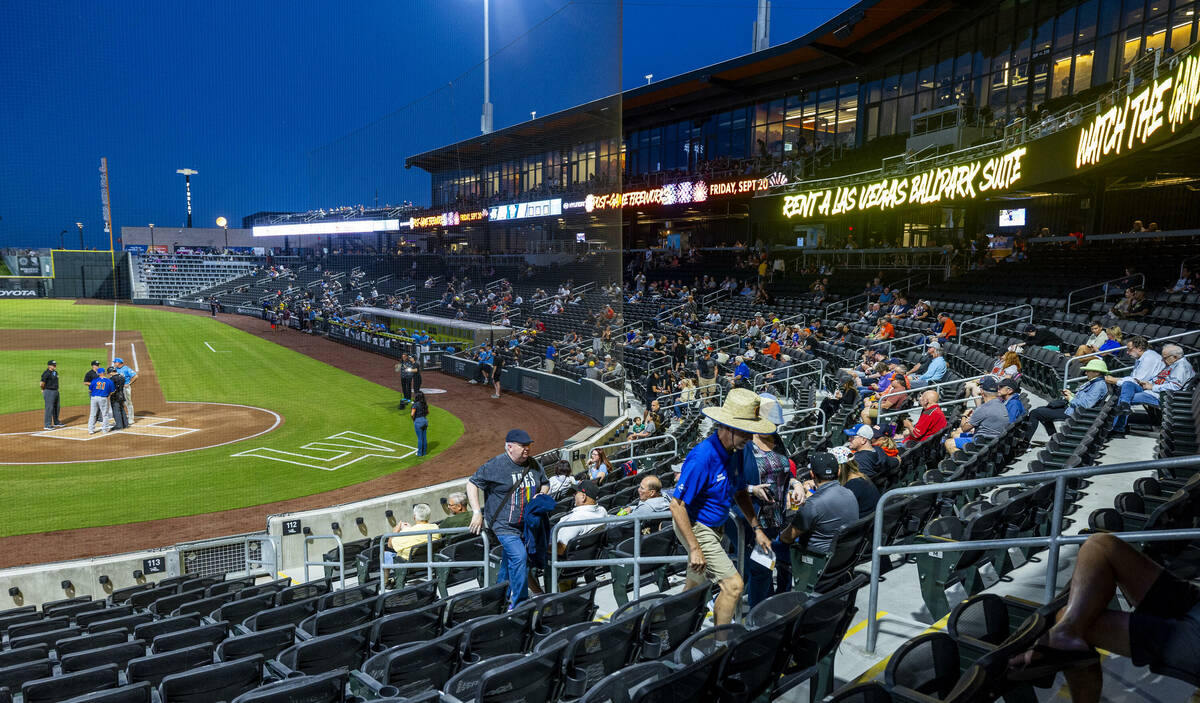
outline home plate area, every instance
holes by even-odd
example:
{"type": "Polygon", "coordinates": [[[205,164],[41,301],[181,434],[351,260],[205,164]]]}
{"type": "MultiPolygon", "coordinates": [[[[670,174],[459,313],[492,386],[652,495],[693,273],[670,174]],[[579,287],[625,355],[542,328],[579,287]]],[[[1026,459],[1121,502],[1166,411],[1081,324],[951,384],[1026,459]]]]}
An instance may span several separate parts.
{"type": "MultiPolygon", "coordinates": [[[[199,428],[189,428],[167,425],[176,421],[170,418],[150,417],[143,417],[130,426],[124,429],[107,432],[98,431],[94,434],[90,434],[86,424],[41,431],[33,433],[33,436],[82,441],[88,441],[121,435],[132,435],[163,438],[173,438],[196,432],[199,428]]],[[[97,423],[97,430],[101,425],[97,423]]]]}

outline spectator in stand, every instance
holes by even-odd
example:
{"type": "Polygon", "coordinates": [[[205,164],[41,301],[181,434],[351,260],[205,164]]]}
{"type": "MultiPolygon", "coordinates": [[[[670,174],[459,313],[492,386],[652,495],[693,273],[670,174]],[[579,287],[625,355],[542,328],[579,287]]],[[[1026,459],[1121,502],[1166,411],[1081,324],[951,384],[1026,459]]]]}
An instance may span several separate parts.
{"type": "Polygon", "coordinates": [[[1025,338],[1022,343],[1027,345],[1049,349],[1055,351],[1060,351],[1063,343],[1061,338],[1056,334],[1048,329],[1040,329],[1035,325],[1029,324],[1024,327],[1025,338]]]}
{"type": "Polygon", "coordinates": [[[866,338],[876,340],[882,340],[893,339],[895,336],[895,329],[893,324],[886,318],[880,318],[877,323],[875,329],[866,338]]]}
{"type": "Polygon", "coordinates": [[[899,460],[895,457],[890,456],[880,447],[874,444],[875,440],[882,437],[882,432],[864,423],[844,431],[849,437],[846,447],[850,450],[862,473],[872,479],[879,474],[890,472],[899,466],[899,460]]]}
{"type": "Polygon", "coordinates": [[[1108,340],[1107,332],[1101,320],[1097,319],[1090,324],[1090,335],[1085,342],[1077,347],[1075,356],[1085,356],[1096,353],[1108,340]]]}
{"type": "Polygon", "coordinates": [[[652,474],[648,474],[639,481],[637,492],[638,498],[637,502],[625,507],[618,511],[617,515],[642,515],[669,512],[670,502],[668,498],[662,495],[662,485],[660,479],[652,474]]]}
{"type": "Polygon", "coordinates": [[[688,553],[687,590],[697,587],[705,580],[719,584],[720,592],[713,605],[714,625],[730,624],[745,584],[722,544],[722,532],[734,501],[750,522],[757,547],[767,553],[774,551],[755,515],[750,495],[742,483],[738,452],[744,448],[754,434],[773,433],[777,427],[759,416],[760,397],[746,389],[732,389],[721,407],[705,408],[704,413],[716,423],[714,432],[690,451],[685,459],[671,497],[670,508],[677,537],[688,553]]]}
{"type": "Polygon", "coordinates": [[[911,379],[911,387],[916,388],[939,383],[943,380],[947,371],[947,365],[942,353],[942,345],[935,341],[929,344],[927,351],[930,359],[922,373],[911,379]]]}
{"type": "Polygon", "coordinates": [[[944,344],[949,341],[953,341],[957,336],[957,328],[956,324],[946,312],[942,312],[937,315],[938,322],[934,329],[938,341],[944,344]]]}
{"type": "Polygon", "coordinates": [[[1106,329],[1107,340],[1099,347],[1098,352],[1108,352],[1124,348],[1122,331],[1119,326],[1113,325],[1106,329]]]}
{"type": "Polygon", "coordinates": [[[1024,438],[1028,442],[1036,431],[1037,426],[1040,422],[1049,438],[1056,433],[1055,422],[1068,418],[1080,409],[1090,409],[1099,404],[1109,394],[1104,378],[1108,372],[1107,366],[1104,361],[1098,358],[1093,358],[1082,368],[1087,380],[1074,392],[1064,389],[1062,393],[1067,402],[1066,407],[1053,407],[1049,405],[1031,410],[1026,424],[1024,438]]]}
{"type": "Polygon", "coordinates": [[[940,396],[936,390],[928,389],[920,394],[918,400],[921,410],[917,422],[913,423],[911,417],[905,416],[902,421],[900,440],[902,444],[916,444],[937,436],[948,424],[944,414],[939,405],[940,396]]]}
{"type": "Polygon", "coordinates": [[[554,372],[557,351],[552,341],[548,343],[545,351],[544,364],[544,368],[546,372],[550,373],[554,372]]]}
{"type": "Polygon", "coordinates": [[[1179,345],[1166,344],[1160,354],[1164,365],[1152,379],[1133,382],[1125,382],[1120,385],[1120,398],[1113,426],[1114,431],[1122,432],[1126,431],[1129,416],[1132,411],[1132,405],[1137,404],[1159,407],[1161,393],[1181,390],[1191,381],[1195,374],[1194,369],[1185,357],[1183,350],[1179,345]]]}
{"type": "Polygon", "coordinates": [[[803,482],[801,489],[792,493],[799,507],[791,522],[781,533],[779,539],[784,544],[790,545],[803,537],[802,550],[819,554],[829,554],[835,536],[848,524],[859,517],[859,504],[856,495],[838,481],[840,467],[837,459],[830,452],[816,452],[810,457],[809,465],[811,480],[803,482]]]}
{"type": "Polygon", "coordinates": [[[613,470],[611,463],[602,449],[596,448],[590,452],[588,461],[585,466],[588,478],[598,485],[604,482],[613,470]]]}
{"type": "Polygon", "coordinates": [[[443,509],[449,516],[438,522],[438,527],[444,528],[465,527],[469,526],[472,515],[468,508],[467,495],[463,492],[454,492],[442,501],[443,509]]]}
{"type": "Polygon", "coordinates": [[[1103,680],[1100,658],[1095,647],[1130,658],[1135,666],[1148,666],[1151,671],[1193,681],[1200,676],[1200,657],[1195,656],[1200,644],[1200,592],[1192,583],[1173,574],[1126,542],[1110,534],[1091,535],[1078,552],[1067,604],[1045,636],[1030,651],[1012,659],[1005,677],[1012,681],[1033,681],[1053,677],[1056,672],[1064,671],[1074,703],[1098,703],[1101,699],[1103,680]],[[1118,587],[1133,611],[1111,609],[1118,587]]]}
{"type": "MultiPolygon", "coordinates": [[[[1022,365],[1019,354],[1011,348],[999,357],[994,363],[989,375],[998,379],[1011,378],[1019,378],[1022,365]]],[[[979,380],[971,380],[964,384],[965,391],[967,396],[977,398],[972,405],[977,406],[981,403],[978,399],[979,393],[979,380]]]]}
{"type": "MultiPolygon", "coordinates": [[[[388,565],[394,564],[397,558],[404,561],[408,560],[413,549],[418,546],[427,543],[427,534],[401,534],[389,538],[388,543],[389,551],[384,551],[384,563],[388,565]]],[[[438,527],[429,521],[432,512],[430,504],[425,503],[418,503],[413,506],[412,513],[414,522],[410,523],[402,521],[397,531],[401,533],[407,533],[432,529],[438,527]]],[[[434,533],[431,539],[436,540],[440,539],[440,534],[434,533]]]]}
{"type": "Polygon", "coordinates": [[[1192,272],[1185,266],[1181,268],[1180,275],[1176,282],[1170,287],[1165,290],[1169,293],[1188,293],[1196,291],[1196,287],[1192,272]]]}
{"type": "Polygon", "coordinates": [[[1153,380],[1165,366],[1165,362],[1160,354],[1149,347],[1149,342],[1143,335],[1129,337],[1125,342],[1126,354],[1134,360],[1134,366],[1128,375],[1122,377],[1107,375],[1104,381],[1117,387],[1122,397],[1131,397],[1141,386],[1142,382],[1153,380]],[[1131,385],[1131,390],[1125,391],[1123,387],[1127,384],[1131,385]]]}
{"type": "Polygon", "coordinates": [[[977,438],[990,438],[999,437],[1009,427],[1008,411],[1004,403],[998,396],[999,386],[998,379],[992,375],[982,378],[979,385],[982,402],[980,406],[963,414],[959,427],[944,443],[947,453],[951,456],[971,443],[977,438]]]}
{"type": "Polygon", "coordinates": [[[1004,378],[999,381],[998,388],[998,396],[1005,404],[1006,409],[1008,413],[1010,423],[1015,423],[1027,416],[1028,410],[1020,396],[1019,385],[1017,381],[1011,378],[1004,378]]]}
{"type": "Polygon", "coordinates": [[[735,387],[749,389],[752,373],[747,364],[744,356],[738,356],[736,359],[736,366],[730,376],[735,387]]]}
{"type": "MultiPolygon", "coordinates": [[[[560,526],[591,519],[608,517],[607,510],[596,502],[600,496],[598,488],[592,481],[584,479],[575,486],[575,506],[558,522],[560,526]]],[[[564,554],[568,546],[573,539],[604,529],[605,525],[601,522],[592,524],[574,525],[559,528],[557,536],[557,551],[559,555],[564,554]]]]}
{"type": "Polygon", "coordinates": [[[647,438],[659,433],[664,429],[664,425],[660,410],[660,405],[658,400],[653,400],[642,417],[634,423],[627,437],[628,441],[647,438]]]}
{"type": "Polygon", "coordinates": [[[877,385],[878,399],[874,401],[868,400],[864,402],[864,408],[860,414],[860,418],[863,423],[872,424],[881,412],[887,412],[897,410],[906,406],[909,400],[907,392],[910,388],[908,378],[905,374],[902,361],[896,357],[888,361],[888,372],[877,385]]]}
{"type": "Polygon", "coordinates": [[[870,479],[862,473],[850,450],[844,446],[834,446],[828,452],[835,457],[839,465],[838,482],[853,493],[858,504],[858,517],[862,518],[874,513],[875,507],[880,497],[880,493],[878,489],[870,479]]]}

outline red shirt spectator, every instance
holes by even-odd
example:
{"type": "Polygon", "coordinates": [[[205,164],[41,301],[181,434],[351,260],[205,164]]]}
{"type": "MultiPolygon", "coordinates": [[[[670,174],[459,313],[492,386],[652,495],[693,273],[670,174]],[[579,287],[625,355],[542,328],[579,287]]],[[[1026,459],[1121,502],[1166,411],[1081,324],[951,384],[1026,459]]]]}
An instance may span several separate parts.
{"type": "Polygon", "coordinates": [[[917,422],[905,440],[905,443],[912,442],[917,443],[933,437],[946,428],[948,424],[943,412],[938,404],[933,403],[923,409],[917,422]]]}

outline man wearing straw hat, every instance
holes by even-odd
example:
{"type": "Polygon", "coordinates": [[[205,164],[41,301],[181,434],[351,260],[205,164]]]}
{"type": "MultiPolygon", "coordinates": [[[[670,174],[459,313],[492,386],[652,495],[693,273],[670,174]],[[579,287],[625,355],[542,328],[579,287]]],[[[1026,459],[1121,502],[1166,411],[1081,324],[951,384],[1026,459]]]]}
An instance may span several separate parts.
{"type": "Polygon", "coordinates": [[[741,478],[741,456],[737,454],[755,434],[770,434],[776,432],[776,424],[760,417],[760,397],[752,391],[740,388],[731,390],[722,406],[705,408],[703,412],[716,423],[716,431],[689,452],[682,466],[679,479],[672,491],[670,505],[676,535],[688,552],[689,562],[685,590],[698,587],[705,579],[718,585],[721,591],[714,604],[714,624],[729,624],[744,588],[743,580],[722,545],[722,530],[735,499],[744,516],[748,516],[758,546],[768,554],[772,553],[771,539],[762,531],[748,491],[741,478]]]}
{"type": "Polygon", "coordinates": [[[1069,418],[1076,409],[1086,409],[1091,408],[1102,402],[1109,392],[1104,378],[1109,371],[1105,362],[1098,358],[1092,358],[1082,369],[1087,379],[1075,392],[1064,390],[1063,394],[1068,403],[1065,407],[1055,408],[1048,406],[1037,408],[1030,412],[1024,432],[1024,439],[1029,442],[1040,423],[1046,431],[1048,438],[1056,433],[1055,422],[1069,418]]]}

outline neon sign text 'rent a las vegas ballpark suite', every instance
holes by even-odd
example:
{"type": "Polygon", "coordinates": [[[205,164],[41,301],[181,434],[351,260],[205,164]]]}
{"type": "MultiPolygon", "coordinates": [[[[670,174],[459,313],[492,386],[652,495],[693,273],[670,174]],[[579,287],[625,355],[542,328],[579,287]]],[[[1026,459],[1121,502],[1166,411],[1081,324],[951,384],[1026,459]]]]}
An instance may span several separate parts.
{"type": "Polygon", "coordinates": [[[883,211],[906,204],[932,204],[944,201],[973,199],[986,192],[1007,189],[1021,179],[1021,161],[1027,150],[1023,147],[992,158],[963,164],[932,169],[908,176],[889,178],[858,185],[840,186],[834,189],[815,190],[783,197],[782,214],[789,218],[807,218],[873,210],[883,211]]]}

